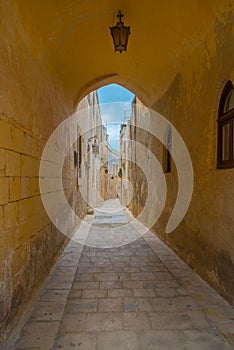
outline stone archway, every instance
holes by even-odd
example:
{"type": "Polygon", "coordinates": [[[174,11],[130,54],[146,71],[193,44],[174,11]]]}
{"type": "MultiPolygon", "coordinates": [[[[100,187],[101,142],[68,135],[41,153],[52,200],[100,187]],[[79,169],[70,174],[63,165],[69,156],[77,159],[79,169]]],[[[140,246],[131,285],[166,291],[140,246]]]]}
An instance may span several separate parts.
{"type": "Polygon", "coordinates": [[[77,94],[77,95],[74,101],[74,109],[75,111],[78,104],[84,96],[97,89],[110,84],[117,84],[127,89],[135,94],[143,104],[149,107],[151,106],[154,101],[153,95],[149,92],[144,89],[141,85],[135,81],[125,78],[116,73],[110,73],[110,74],[103,76],[98,77],[90,81],[81,88],[77,94]]]}

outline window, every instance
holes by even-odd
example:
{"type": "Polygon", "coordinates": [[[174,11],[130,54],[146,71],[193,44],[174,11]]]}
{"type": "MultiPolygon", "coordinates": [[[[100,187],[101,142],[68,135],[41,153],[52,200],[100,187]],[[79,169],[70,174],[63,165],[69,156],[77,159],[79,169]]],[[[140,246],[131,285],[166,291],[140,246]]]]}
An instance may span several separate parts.
{"type": "Polygon", "coordinates": [[[234,168],[234,88],[232,83],[229,80],[227,84],[226,84],[220,99],[218,118],[218,168],[234,168]]]}

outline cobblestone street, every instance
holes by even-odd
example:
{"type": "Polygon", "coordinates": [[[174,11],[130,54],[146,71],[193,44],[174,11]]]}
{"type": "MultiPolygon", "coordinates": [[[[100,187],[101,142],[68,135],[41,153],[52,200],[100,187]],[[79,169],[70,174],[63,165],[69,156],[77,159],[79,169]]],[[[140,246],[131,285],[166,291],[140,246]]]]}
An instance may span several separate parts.
{"type": "MultiPolygon", "coordinates": [[[[172,251],[150,232],[141,237],[131,223],[131,216],[127,210],[119,206],[116,200],[105,203],[103,211],[95,212],[95,216],[88,216],[87,220],[93,224],[85,240],[92,245],[95,241],[97,246],[81,245],[71,240],[44,285],[36,302],[15,342],[11,344],[10,349],[39,349],[43,350],[56,349],[103,350],[154,350],[232,350],[234,310],[219,295],[204,282],[172,251]],[[108,245],[112,248],[103,248],[103,242],[109,231],[108,245]],[[127,244],[120,246],[121,228],[127,244]],[[112,206],[117,210],[111,214],[112,206]],[[105,231],[102,238],[102,227],[105,231]],[[115,239],[114,245],[110,238],[115,239]]],[[[77,234],[82,230],[82,224],[77,234]]]]}

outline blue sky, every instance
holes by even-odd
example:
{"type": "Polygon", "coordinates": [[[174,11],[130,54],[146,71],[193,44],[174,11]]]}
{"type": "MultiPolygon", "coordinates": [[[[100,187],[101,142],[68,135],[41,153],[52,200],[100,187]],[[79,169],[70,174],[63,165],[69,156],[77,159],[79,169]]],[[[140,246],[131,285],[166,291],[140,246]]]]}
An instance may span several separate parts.
{"type": "Polygon", "coordinates": [[[114,149],[119,150],[119,136],[120,124],[124,121],[128,120],[130,116],[131,112],[131,103],[135,95],[128,90],[116,84],[112,84],[101,88],[97,90],[99,100],[102,119],[104,125],[107,126],[107,132],[109,136],[109,143],[114,149]]]}

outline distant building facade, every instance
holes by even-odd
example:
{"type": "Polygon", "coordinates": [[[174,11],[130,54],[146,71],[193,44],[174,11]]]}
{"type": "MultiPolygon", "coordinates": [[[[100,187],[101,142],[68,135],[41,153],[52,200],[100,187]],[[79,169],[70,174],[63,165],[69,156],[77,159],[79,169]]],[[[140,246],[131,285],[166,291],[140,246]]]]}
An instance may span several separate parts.
{"type": "Polygon", "coordinates": [[[77,174],[76,172],[77,187],[86,203],[87,203],[87,209],[94,208],[102,203],[105,186],[104,176],[105,177],[104,165],[107,161],[107,136],[106,129],[102,124],[100,109],[97,92],[98,91],[94,91],[82,99],[77,108],[77,114],[81,113],[81,117],[79,119],[79,125],[77,125],[77,143],[75,151],[77,154],[77,174]],[[85,129],[85,133],[81,131],[85,129]]]}

